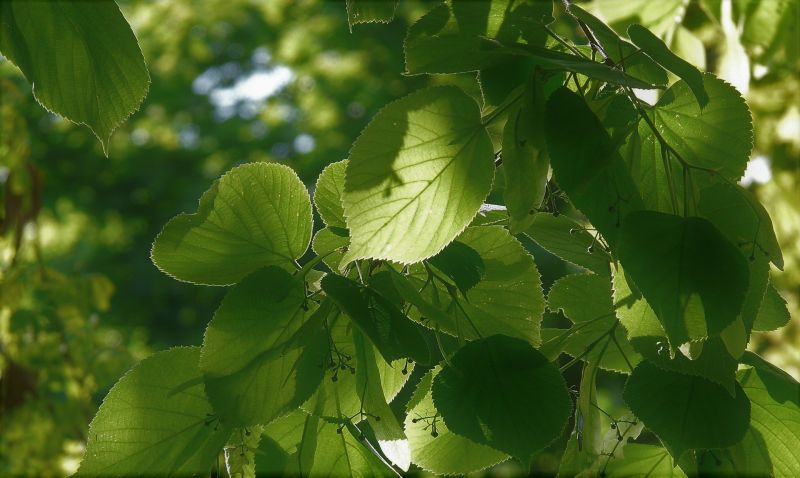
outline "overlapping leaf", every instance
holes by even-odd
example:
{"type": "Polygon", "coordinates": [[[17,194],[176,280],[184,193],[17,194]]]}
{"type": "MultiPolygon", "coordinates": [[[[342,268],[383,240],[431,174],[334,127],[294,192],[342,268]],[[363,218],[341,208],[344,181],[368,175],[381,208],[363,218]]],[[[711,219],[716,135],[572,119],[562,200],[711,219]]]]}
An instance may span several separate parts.
{"type": "Polygon", "coordinates": [[[442,369],[438,367],[428,373],[420,382],[415,392],[420,397],[409,405],[405,421],[405,432],[410,443],[412,462],[429,472],[447,475],[470,473],[496,464],[508,458],[506,454],[472,441],[450,431],[433,403],[431,388],[433,378],[442,369]]]}
{"type": "Polygon", "coordinates": [[[433,401],[449,430],[477,442],[507,453],[520,459],[527,465],[532,454],[548,445],[563,431],[571,411],[571,401],[563,378],[557,368],[527,342],[504,336],[497,335],[468,343],[449,360],[451,364],[443,369],[434,380],[432,391],[433,401]]]}
{"type": "Polygon", "coordinates": [[[658,436],[676,460],[687,450],[696,448],[709,449],[732,446],[742,439],[750,423],[750,402],[741,387],[737,383],[735,396],[731,396],[723,387],[702,378],[660,369],[651,363],[644,361],[638,365],[626,383],[623,397],[633,413],[645,423],[646,427],[658,436]]]}
{"type": "Polygon", "coordinates": [[[205,377],[206,390],[215,408],[228,421],[242,426],[265,424],[298,406],[310,397],[322,380],[324,360],[326,356],[326,341],[320,326],[316,332],[309,331],[308,337],[297,337],[310,312],[307,307],[302,279],[293,277],[278,267],[272,266],[253,273],[233,288],[225,298],[206,331],[200,365],[205,377]]]}

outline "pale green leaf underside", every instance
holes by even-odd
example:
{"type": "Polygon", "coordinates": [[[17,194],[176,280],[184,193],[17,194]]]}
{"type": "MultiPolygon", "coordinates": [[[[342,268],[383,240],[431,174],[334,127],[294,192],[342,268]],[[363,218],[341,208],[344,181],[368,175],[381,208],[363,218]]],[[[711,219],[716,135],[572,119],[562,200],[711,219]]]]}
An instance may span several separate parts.
{"type": "Polygon", "coordinates": [[[674,466],[672,458],[667,450],[659,446],[633,443],[626,446],[624,458],[609,459],[608,464],[604,469],[606,478],[683,478],[687,476],[680,467],[674,466]]]}
{"type": "Polygon", "coordinates": [[[113,131],[132,113],[138,108],[148,91],[150,79],[138,42],[115,2],[100,2],[52,0],[48,1],[4,1],[1,8],[2,16],[0,23],[0,49],[4,55],[20,68],[33,87],[34,96],[45,108],[79,124],[86,124],[100,140],[105,151],[113,131]]]}
{"type": "Polygon", "coordinates": [[[347,165],[347,160],[331,163],[322,171],[317,181],[314,192],[314,203],[321,218],[328,227],[346,228],[342,203],[342,194],[344,189],[345,177],[345,172],[347,165]]]}
{"type": "Polygon", "coordinates": [[[206,475],[231,432],[231,428],[213,417],[213,411],[205,396],[198,364],[200,350],[196,346],[172,349],[158,353],[142,361],[117,382],[106,397],[90,426],[86,453],[77,476],[133,476],[146,472],[153,475],[206,475]]]}
{"type": "MultiPolygon", "coordinates": [[[[709,98],[708,104],[701,110],[689,85],[683,80],[677,82],[666,91],[652,111],[652,120],[664,140],[690,165],[717,171],[730,179],[738,180],[745,170],[753,144],[753,130],[750,112],[744,100],[734,87],[708,73],[703,75],[703,84],[709,98]]],[[[654,133],[648,129],[640,127],[644,142],[654,133]]]]}
{"type": "Polygon", "coordinates": [[[746,361],[755,367],[738,372],[738,378],[752,405],[750,428],[744,440],[732,450],[735,466],[744,473],[753,476],[770,473],[777,478],[788,478],[796,476],[800,466],[800,385],[791,377],[757,357],[746,361]]]}
{"type": "Polygon", "coordinates": [[[291,168],[273,163],[251,163],[234,168],[223,176],[201,197],[197,213],[178,215],[167,223],[154,242],[151,254],[153,261],[159,269],[180,280],[209,285],[228,285],[237,282],[253,271],[267,265],[290,267],[293,261],[304,254],[311,238],[312,224],[311,204],[306,188],[291,168]]]}
{"type": "Polygon", "coordinates": [[[347,167],[343,200],[345,216],[351,236],[351,245],[343,263],[362,258],[386,259],[404,263],[418,262],[435,254],[456,237],[476,215],[491,186],[494,168],[492,144],[482,124],[477,104],[457,87],[446,86],[423,90],[391,103],[378,113],[354,144],[347,167]]]}
{"type": "Polygon", "coordinates": [[[429,472],[447,475],[459,475],[469,473],[489,467],[507,459],[507,455],[484,445],[479,444],[451,432],[438,414],[434,405],[430,389],[433,377],[441,368],[429,371],[414,393],[424,394],[409,410],[405,420],[405,431],[410,443],[412,462],[429,472]]]}

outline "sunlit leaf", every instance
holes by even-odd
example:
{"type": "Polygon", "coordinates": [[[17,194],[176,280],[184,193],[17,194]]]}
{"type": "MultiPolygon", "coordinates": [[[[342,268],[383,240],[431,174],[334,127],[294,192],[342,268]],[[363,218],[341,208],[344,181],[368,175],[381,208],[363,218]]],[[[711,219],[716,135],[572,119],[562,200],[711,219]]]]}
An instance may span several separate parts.
{"type": "Polygon", "coordinates": [[[345,222],[342,204],[342,197],[345,181],[345,172],[347,165],[347,160],[329,164],[321,173],[316,183],[314,191],[314,203],[320,216],[328,227],[345,229],[347,227],[345,222]]]}
{"type": "Polygon", "coordinates": [[[800,467],[800,398],[800,384],[789,375],[754,354],[747,352],[743,361],[753,367],[740,371],[737,375],[744,391],[752,404],[750,427],[743,441],[731,450],[734,463],[738,471],[744,475],[769,475],[778,478],[788,478],[794,476],[800,467]]]}
{"type": "MultiPolygon", "coordinates": [[[[675,150],[683,161],[694,168],[705,168],[737,181],[745,170],[753,144],[753,132],[750,112],[743,98],[732,86],[710,74],[703,74],[703,83],[710,102],[701,110],[689,84],[684,81],[678,81],[667,90],[648,114],[662,138],[675,150]]],[[[643,120],[638,129],[643,141],[656,144],[653,133],[643,120]]],[[[710,173],[693,170],[693,174],[701,177],[710,173]]],[[[651,160],[662,162],[659,154],[651,160]]],[[[674,174],[681,173],[679,168],[674,174]]],[[[681,176],[676,176],[676,182],[681,176]]]]}
{"type": "Polygon", "coordinates": [[[351,245],[344,262],[362,258],[387,259],[404,263],[418,262],[437,253],[465,228],[477,213],[491,186],[494,154],[490,140],[480,121],[480,114],[475,102],[458,88],[448,86],[422,90],[390,104],[380,111],[365,129],[352,148],[347,168],[343,199],[345,215],[351,238],[351,245]]]}
{"type": "Polygon", "coordinates": [[[478,254],[485,267],[482,279],[464,294],[459,294],[454,286],[449,286],[450,280],[433,271],[429,281],[427,270],[420,266],[413,266],[412,273],[413,282],[427,302],[446,314],[427,314],[423,308],[418,308],[427,320],[422,323],[435,329],[439,329],[459,338],[470,340],[495,334],[502,334],[520,338],[535,344],[539,342],[539,327],[544,307],[540,276],[533,259],[522,246],[505,228],[498,226],[469,227],[457,239],[456,244],[462,244],[478,254]]]}
{"type": "Polygon", "coordinates": [[[356,358],[358,365],[356,372],[356,381],[365,421],[370,425],[381,450],[391,463],[404,471],[408,471],[411,461],[411,453],[409,443],[404,431],[388,404],[383,388],[372,344],[357,330],[354,335],[356,358]]]}
{"type": "Polygon", "coordinates": [[[347,0],[346,5],[348,20],[351,30],[353,25],[364,23],[388,23],[393,20],[397,6],[398,0],[347,0]]]}
{"type": "Polygon", "coordinates": [[[607,478],[686,478],[686,473],[679,467],[675,466],[672,458],[667,450],[660,446],[632,443],[627,446],[624,458],[610,459],[605,467],[601,468],[604,472],[603,476],[607,478]]]}
{"type": "Polygon", "coordinates": [[[709,103],[709,97],[705,90],[702,73],[695,67],[672,52],[663,41],[646,28],[637,24],[632,24],[627,30],[629,38],[645,53],[667,69],[685,81],[693,93],[701,109],[709,103]]]}
{"type": "Polygon", "coordinates": [[[138,108],[148,91],[150,81],[148,71],[137,40],[115,2],[97,2],[56,0],[44,2],[16,1],[3,1],[1,9],[3,19],[0,23],[0,52],[20,68],[33,87],[34,96],[43,107],[76,123],[87,125],[99,139],[106,154],[111,133],[138,108]]]}
{"type": "Polygon", "coordinates": [[[205,333],[200,366],[205,376],[206,390],[212,403],[223,418],[238,425],[266,424],[307,400],[316,389],[322,379],[323,371],[322,365],[327,354],[325,337],[318,333],[312,335],[309,347],[297,336],[311,311],[306,310],[305,294],[302,279],[294,278],[282,269],[272,266],[253,273],[231,289],[214,316],[205,333]]]}
{"type": "Polygon", "coordinates": [[[152,259],[159,269],[180,280],[208,285],[228,285],[237,282],[253,271],[267,265],[288,266],[303,255],[309,244],[312,228],[311,203],[305,187],[294,172],[286,166],[272,163],[251,163],[233,169],[220,178],[201,198],[196,213],[178,215],[166,224],[153,244],[152,259]]]}
{"type": "Polygon", "coordinates": [[[497,335],[468,343],[450,359],[451,366],[445,366],[433,381],[433,401],[449,430],[457,434],[515,456],[527,464],[532,454],[542,449],[562,433],[571,412],[571,401],[563,378],[557,368],[529,344],[518,339],[497,335]]]}
{"type": "Polygon", "coordinates": [[[89,427],[87,448],[77,476],[140,475],[144,469],[149,473],[161,475],[177,474],[204,475],[208,473],[231,432],[230,425],[221,422],[206,399],[198,365],[199,347],[172,348],[141,361],[111,389],[89,427]]]}
{"type": "Polygon", "coordinates": [[[767,288],[762,302],[753,326],[753,330],[758,331],[768,331],[775,330],[787,324],[791,318],[786,301],[778,292],[771,283],[767,288]]]}

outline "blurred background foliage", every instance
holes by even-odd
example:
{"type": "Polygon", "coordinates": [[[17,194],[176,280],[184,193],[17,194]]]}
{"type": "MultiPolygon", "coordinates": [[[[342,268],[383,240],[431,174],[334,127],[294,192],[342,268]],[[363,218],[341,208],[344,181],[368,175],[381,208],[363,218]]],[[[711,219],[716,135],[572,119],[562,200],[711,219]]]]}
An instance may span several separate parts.
{"type": "MultiPolygon", "coordinates": [[[[292,166],[311,189],[322,167],[346,157],[350,145],[372,116],[387,102],[442,79],[404,76],[402,46],[406,28],[436,2],[401,1],[395,21],[387,25],[357,25],[350,34],[343,3],[319,0],[239,0],[165,1],[135,0],[119,2],[139,40],[151,74],[150,91],[142,106],[112,137],[107,159],[91,132],[46,112],[34,101],[28,84],[13,64],[0,59],[0,192],[2,199],[0,235],[0,475],[65,475],[75,470],[82,454],[87,425],[108,389],[130,366],[153,351],[180,344],[197,344],[225,290],[180,283],[159,272],[148,259],[151,242],[165,222],[179,212],[195,210],[197,199],[216,177],[235,165],[256,161],[278,161],[292,166]]],[[[588,5],[621,32],[635,20],[655,30],[685,59],[732,82],[745,96],[754,116],[756,139],[750,167],[742,181],[755,192],[771,214],[785,255],[785,271],[773,271],[773,281],[788,304],[793,320],[780,331],[753,336],[750,347],[800,379],[800,100],[800,11],[795,0],[660,0],[658,9],[648,0],[596,0],[588,5]]],[[[537,260],[546,286],[572,270],[527,241],[537,260]]],[[[450,78],[479,99],[480,92],[473,74],[450,78]]],[[[559,457],[545,451],[538,460],[537,469],[556,471],[559,457]]],[[[567,19],[558,23],[560,32],[579,43],[586,42],[567,19]]],[[[609,375],[610,391],[623,380],[609,375]]],[[[552,324],[564,319],[547,317],[552,324]]]]}

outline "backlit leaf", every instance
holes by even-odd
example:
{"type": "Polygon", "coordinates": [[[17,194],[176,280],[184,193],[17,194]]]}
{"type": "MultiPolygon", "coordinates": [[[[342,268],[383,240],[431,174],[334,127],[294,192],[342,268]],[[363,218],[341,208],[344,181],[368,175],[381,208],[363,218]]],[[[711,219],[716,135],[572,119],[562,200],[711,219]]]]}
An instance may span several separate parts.
{"type": "Polygon", "coordinates": [[[487,134],[481,123],[478,107],[472,99],[456,87],[447,86],[423,90],[391,103],[377,114],[353,145],[347,167],[343,199],[345,216],[351,237],[351,245],[344,262],[365,258],[387,259],[403,263],[417,262],[436,254],[466,227],[478,211],[490,189],[493,175],[493,149],[487,134]]]}
{"type": "Polygon", "coordinates": [[[237,282],[253,271],[267,265],[278,265],[287,267],[304,254],[310,241],[312,228],[311,204],[306,188],[294,172],[287,166],[271,163],[250,163],[233,169],[224,175],[202,196],[196,213],[178,215],[167,223],[155,240],[151,254],[153,261],[159,269],[180,280],[208,285],[228,285],[237,282]]]}
{"type": "Polygon", "coordinates": [[[200,353],[198,347],[181,347],[158,353],[142,361],[119,380],[109,392],[89,428],[87,449],[77,476],[119,475],[130,476],[141,474],[143,470],[158,475],[180,474],[185,475],[204,475],[208,473],[231,432],[231,427],[216,416],[204,393],[201,373],[197,365],[200,353]]]}
{"type": "Polygon", "coordinates": [[[20,68],[33,87],[34,96],[43,107],[76,123],[87,125],[100,141],[106,154],[111,134],[129,116],[137,110],[148,91],[150,81],[148,71],[137,40],[115,2],[100,2],[53,0],[45,1],[3,1],[0,9],[3,19],[0,23],[0,52],[20,68]]]}

